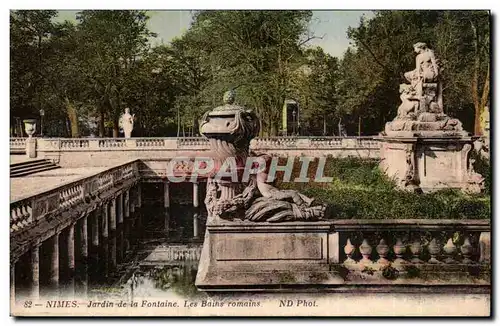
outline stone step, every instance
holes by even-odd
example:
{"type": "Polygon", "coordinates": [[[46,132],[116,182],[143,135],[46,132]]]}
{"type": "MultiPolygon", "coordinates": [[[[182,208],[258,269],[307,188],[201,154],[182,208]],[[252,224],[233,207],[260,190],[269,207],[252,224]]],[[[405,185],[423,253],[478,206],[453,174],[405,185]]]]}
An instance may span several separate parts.
{"type": "Polygon", "coordinates": [[[10,169],[26,166],[34,165],[47,162],[51,162],[45,159],[37,159],[35,160],[30,160],[22,162],[10,164],[10,169]]]}
{"type": "Polygon", "coordinates": [[[10,170],[11,175],[17,175],[15,174],[23,173],[27,171],[32,171],[30,170],[38,169],[44,167],[52,167],[57,166],[57,165],[50,163],[44,162],[40,162],[42,163],[33,164],[33,165],[17,167],[10,170]]]}
{"type": "Polygon", "coordinates": [[[53,165],[43,165],[45,166],[41,166],[24,170],[22,171],[11,172],[10,178],[17,177],[21,177],[29,175],[40,172],[52,170],[61,168],[59,167],[61,166],[53,165]]]}

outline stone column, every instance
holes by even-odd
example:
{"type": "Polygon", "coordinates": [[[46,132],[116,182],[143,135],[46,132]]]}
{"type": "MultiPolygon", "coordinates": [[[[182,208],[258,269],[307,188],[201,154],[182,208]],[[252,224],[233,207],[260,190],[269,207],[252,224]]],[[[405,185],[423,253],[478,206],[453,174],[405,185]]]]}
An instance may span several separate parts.
{"type": "Polygon", "coordinates": [[[123,206],[124,208],[123,201],[123,197],[124,197],[122,193],[121,192],[117,198],[118,203],[117,218],[117,224],[122,224],[123,222],[123,206]]]}
{"type": "Polygon", "coordinates": [[[35,300],[39,298],[39,292],[40,288],[39,279],[39,245],[35,245],[37,246],[32,247],[31,252],[30,259],[31,257],[31,279],[30,298],[35,300]]]}
{"type": "Polygon", "coordinates": [[[87,295],[88,285],[88,227],[87,225],[88,221],[88,217],[84,215],[79,221],[80,225],[79,229],[80,253],[78,269],[78,286],[79,288],[78,293],[84,297],[88,296],[87,295]]]}
{"type": "Polygon", "coordinates": [[[88,239],[87,220],[87,216],[84,216],[84,217],[80,219],[80,238],[81,244],[80,242],[82,260],[86,263],[87,263],[88,255],[88,239]]]}
{"type": "Polygon", "coordinates": [[[165,208],[169,208],[170,206],[169,186],[169,184],[168,180],[165,180],[164,183],[164,206],[165,208]]]}
{"type": "Polygon", "coordinates": [[[137,185],[137,201],[136,203],[138,208],[141,208],[142,206],[142,187],[140,181],[137,185]]]}
{"type": "Polygon", "coordinates": [[[193,238],[198,238],[199,234],[198,228],[199,228],[198,224],[199,224],[198,212],[199,206],[199,185],[197,181],[193,182],[193,205],[194,209],[193,220],[193,238]]]}
{"type": "Polygon", "coordinates": [[[109,216],[108,218],[109,212],[109,208],[108,203],[104,203],[101,209],[101,234],[104,239],[108,238],[108,222],[109,216]]]}
{"type": "Polygon", "coordinates": [[[128,218],[130,215],[130,191],[131,190],[127,189],[124,194],[124,218],[128,218]]]}
{"type": "Polygon", "coordinates": [[[11,310],[14,308],[16,301],[15,280],[15,268],[16,262],[12,262],[10,268],[10,300],[11,310]]]}
{"type": "Polygon", "coordinates": [[[92,212],[91,225],[91,232],[92,246],[96,248],[99,246],[99,215],[96,210],[92,212]]]}
{"type": "Polygon", "coordinates": [[[169,184],[168,180],[165,180],[164,183],[164,225],[165,231],[168,237],[169,232],[170,218],[170,210],[169,212],[170,204],[169,185],[169,184]]]}
{"type": "Polygon", "coordinates": [[[103,277],[108,277],[109,267],[108,269],[109,263],[109,253],[108,236],[109,238],[108,222],[109,210],[108,203],[104,203],[104,204],[101,208],[101,227],[100,232],[101,238],[100,242],[99,257],[101,258],[101,262],[99,267],[101,268],[103,277]]]}
{"type": "Polygon", "coordinates": [[[130,189],[130,212],[133,213],[135,212],[136,202],[136,187],[138,186],[135,186],[130,189]]]}
{"type": "Polygon", "coordinates": [[[116,252],[117,248],[117,243],[116,234],[113,234],[111,238],[110,237],[109,250],[109,265],[110,269],[114,270],[116,268],[117,264],[117,256],[116,252]]]}
{"type": "Polygon", "coordinates": [[[110,226],[109,224],[110,231],[112,231],[116,230],[116,224],[117,226],[116,219],[117,215],[116,208],[116,202],[117,198],[113,198],[112,200],[111,198],[110,213],[110,226]]]}
{"type": "Polygon", "coordinates": [[[54,292],[57,292],[59,284],[59,235],[57,232],[53,237],[48,240],[50,242],[49,246],[50,254],[49,279],[50,286],[54,292]]]}
{"type": "Polygon", "coordinates": [[[75,257],[74,234],[74,223],[67,227],[66,241],[67,251],[67,255],[66,270],[68,274],[66,293],[69,297],[74,297],[74,287],[75,261],[75,257]]]}

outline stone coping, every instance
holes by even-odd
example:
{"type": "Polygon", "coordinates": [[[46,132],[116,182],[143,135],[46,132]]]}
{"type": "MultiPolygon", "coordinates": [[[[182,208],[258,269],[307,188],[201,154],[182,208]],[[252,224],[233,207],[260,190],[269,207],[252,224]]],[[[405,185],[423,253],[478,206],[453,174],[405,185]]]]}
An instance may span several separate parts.
{"type": "Polygon", "coordinates": [[[378,220],[374,219],[344,219],[342,220],[302,221],[274,223],[267,222],[233,221],[228,221],[212,222],[206,226],[212,232],[227,232],[229,229],[232,232],[256,232],[270,230],[277,231],[300,230],[309,231],[313,230],[322,231],[326,229],[330,229],[334,231],[377,231],[381,229],[385,231],[391,231],[416,229],[420,230],[439,231],[446,229],[454,230],[459,229],[465,229],[473,231],[491,231],[490,220],[465,220],[443,219],[382,219],[378,220]]]}
{"type": "MultiPolygon", "coordinates": [[[[74,179],[70,179],[59,184],[49,189],[36,193],[35,195],[31,194],[20,196],[10,201],[10,204],[13,204],[17,202],[22,201],[29,199],[35,199],[49,194],[55,192],[59,191],[60,189],[70,185],[75,184],[80,182],[94,177],[102,173],[105,173],[120,167],[127,165],[131,163],[137,162],[141,161],[138,159],[132,159],[120,164],[108,167],[105,167],[104,170],[98,172],[94,174],[88,175],[83,175],[78,177],[74,179]]],[[[37,179],[29,176],[24,178],[27,182],[32,182],[37,179]]]]}

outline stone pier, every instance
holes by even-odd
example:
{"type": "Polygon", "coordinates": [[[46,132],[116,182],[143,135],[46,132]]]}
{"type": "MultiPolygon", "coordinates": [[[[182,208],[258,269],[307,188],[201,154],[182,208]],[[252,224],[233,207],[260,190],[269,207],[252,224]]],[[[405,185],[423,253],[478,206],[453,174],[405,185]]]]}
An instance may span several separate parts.
{"type": "Polygon", "coordinates": [[[40,274],[39,276],[40,268],[39,263],[40,259],[39,254],[40,249],[39,245],[32,247],[30,256],[31,260],[31,275],[30,298],[33,299],[37,299],[39,298],[40,286],[39,282],[40,274]]]}
{"type": "Polygon", "coordinates": [[[199,238],[199,185],[197,181],[193,182],[193,205],[194,209],[193,218],[193,236],[194,240],[199,238]]]}
{"type": "Polygon", "coordinates": [[[110,231],[114,231],[116,230],[117,222],[117,211],[116,198],[112,198],[110,204],[110,231]]]}
{"type": "Polygon", "coordinates": [[[66,247],[66,264],[65,269],[67,274],[66,287],[66,291],[65,295],[67,295],[70,297],[74,296],[74,288],[75,284],[74,280],[75,272],[75,252],[74,229],[74,223],[67,227],[66,235],[66,239],[65,243],[66,247]]]}
{"type": "Polygon", "coordinates": [[[170,229],[170,196],[169,181],[165,179],[164,184],[164,225],[165,231],[167,235],[168,236],[170,229]]]}
{"type": "Polygon", "coordinates": [[[123,193],[120,193],[117,198],[117,203],[118,207],[117,212],[117,224],[122,224],[123,222],[124,205],[123,204],[123,193]]]}
{"type": "Polygon", "coordinates": [[[59,281],[59,235],[57,232],[52,238],[48,240],[49,244],[50,265],[49,268],[49,283],[52,293],[54,294],[58,293],[59,281]]]}

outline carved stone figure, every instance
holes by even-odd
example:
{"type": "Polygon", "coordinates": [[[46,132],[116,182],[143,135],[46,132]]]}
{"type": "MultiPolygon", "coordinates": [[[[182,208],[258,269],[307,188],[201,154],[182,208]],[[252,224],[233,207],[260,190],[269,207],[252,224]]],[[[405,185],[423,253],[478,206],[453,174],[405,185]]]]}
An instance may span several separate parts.
{"type": "MultiPolygon", "coordinates": [[[[268,183],[267,178],[267,170],[252,176],[246,185],[239,181],[235,182],[228,179],[212,177],[207,182],[207,191],[205,202],[210,220],[219,218],[231,220],[237,218],[254,222],[263,221],[274,222],[298,220],[320,220],[324,215],[326,207],[322,205],[312,206],[314,200],[305,196],[294,190],[280,190],[268,183]]],[[[234,158],[238,175],[240,177],[247,159],[250,154],[249,149],[250,140],[258,134],[259,128],[258,117],[252,112],[234,104],[234,92],[230,91],[224,95],[224,105],[216,108],[204,115],[200,124],[200,133],[210,140],[211,154],[216,161],[216,170],[229,159],[234,158]]],[[[270,157],[265,157],[269,163],[270,157]]]]}
{"type": "Polygon", "coordinates": [[[434,53],[425,43],[418,42],[414,45],[414,49],[417,54],[416,59],[416,66],[414,70],[405,73],[404,76],[410,84],[400,84],[400,96],[402,103],[398,108],[398,112],[394,121],[386,123],[385,134],[392,136],[396,136],[410,133],[411,135],[420,136],[442,136],[463,135],[467,133],[463,131],[462,124],[456,119],[451,118],[444,113],[442,95],[442,87],[440,79],[440,73],[441,69],[434,53]]]}
{"type": "Polygon", "coordinates": [[[130,113],[130,109],[129,108],[125,108],[125,113],[120,117],[119,124],[120,128],[123,129],[125,139],[126,138],[131,138],[131,135],[133,128],[135,118],[135,114],[131,115],[130,113]]]}

